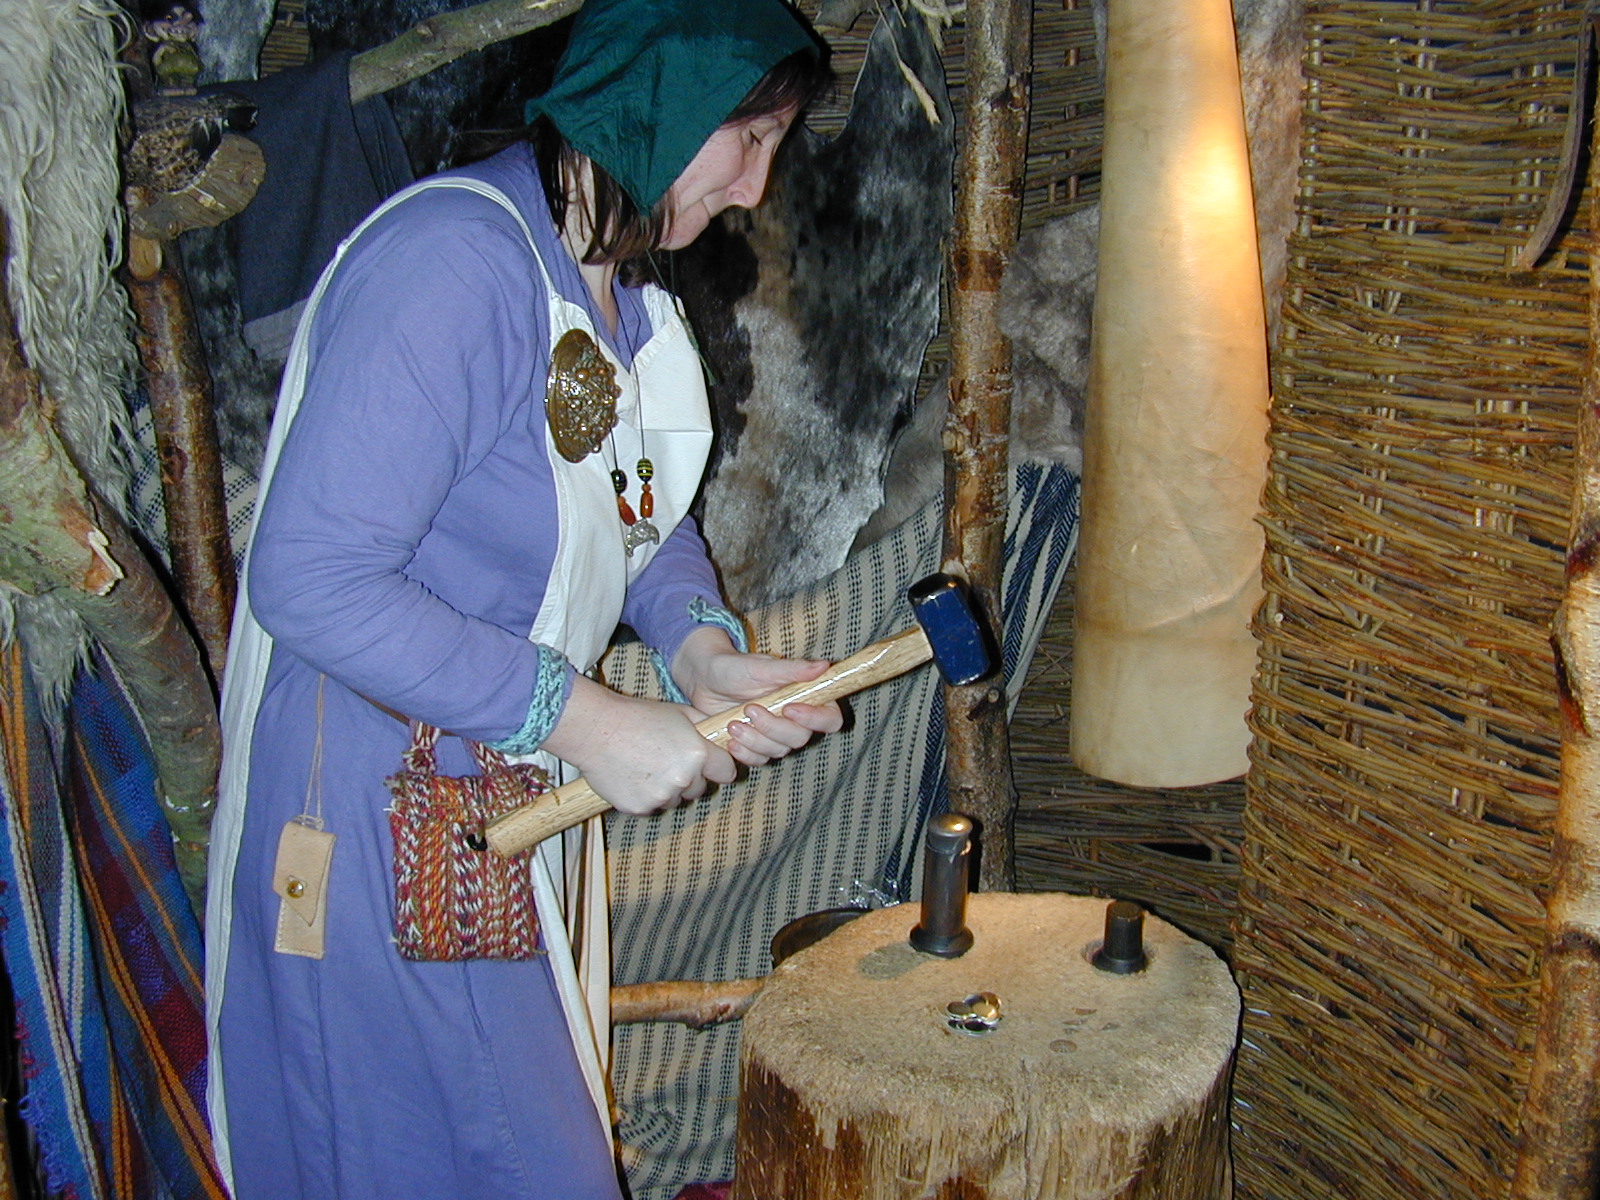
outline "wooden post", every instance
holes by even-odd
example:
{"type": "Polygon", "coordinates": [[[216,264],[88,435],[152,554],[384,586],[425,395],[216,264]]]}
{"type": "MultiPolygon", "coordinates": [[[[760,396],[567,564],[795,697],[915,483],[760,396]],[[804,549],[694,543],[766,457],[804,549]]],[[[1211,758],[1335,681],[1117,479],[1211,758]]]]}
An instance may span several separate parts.
{"type": "Polygon", "coordinates": [[[199,339],[176,242],[152,240],[132,234],[124,279],[137,319],[137,339],[156,436],[172,572],[183,605],[203,645],[214,686],[221,682],[237,585],[228,528],[210,374],[199,339]]]}
{"type": "MultiPolygon", "coordinates": [[[[1020,0],[971,0],[967,9],[968,92],[965,143],[959,168],[952,253],[951,372],[946,432],[945,569],[967,579],[998,639],[1001,623],[1002,550],[1008,507],[1011,350],[999,326],[1000,287],[1020,226],[1030,81],[1031,5],[1020,0]]],[[[951,810],[967,813],[979,823],[981,888],[988,891],[1014,888],[1012,837],[1015,800],[1010,761],[1004,681],[993,680],[944,690],[947,736],[946,770],[951,810]]]]}
{"type": "MultiPolygon", "coordinates": [[[[1578,423],[1565,595],[1555,618],[1553,636],[1563,724],[1560,775],[1553,850],[1553,878],[1547,905],[1547,937],[1541,965],[1541,1002],[1531,1076],[1520,1114],[1521,1142],[1512,1188],[1512,1200],[1592,1200],[1600,1174],[1600,919],[1600,356],[1600,260],[1590,257],[1589,344],[1578,423]]],[[[1590,159],[1591,236],[1600,236],[1600,206],[1592,203],[1600,177],[1590,159]]]]}

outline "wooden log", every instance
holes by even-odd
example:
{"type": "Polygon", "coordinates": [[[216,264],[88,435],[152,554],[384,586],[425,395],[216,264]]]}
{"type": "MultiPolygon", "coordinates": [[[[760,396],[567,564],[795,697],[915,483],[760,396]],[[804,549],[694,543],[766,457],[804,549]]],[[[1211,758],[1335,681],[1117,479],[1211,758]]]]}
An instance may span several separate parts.
{"type": "MultiPolygon", "coordinates": [[[[1545,944],[1541,964],[1541,1000],[1530,1080],[1519,1114],[1520,1144],[1511,1193],[1514,1200],[1593,1200],[1600,1177],[1600,360],[1600,260],[1590,258],[1589,351],[1578,418],[1574,488],[1567,563],[1567,590],[1555,619],[1553,638],[1563,719],[1559,785],[1545,944]]],[[[1591,206],[1591,235],[1600,236],[1600,206],[1591,206]]],[[[1589,187],[1593,196],[1600,182],[1591,156],[1589,187]]]]}
{"type": "MultiPolygon", "coordinates": [[[[946,462],[944,569],[968,581],[993,630],[1000,630],[1004,532],[1008,507],[1011,350],[999,327],[999,289],[1020,225],[1026,152],[1032,7],[1021,0],[972,0],[967,9],[966,50],[968,74],[966,137],[959,169],[951,259],[951,371],[945,440],[946,462]]],[[[1003,685],[993,680],[944,690],[947,737],[946,764],[950,809],[971,815],[980,825],[979,883],[986,891],[1014,888],[1012,837],[1015,803],[1007,729],[1007,705],[1003,685]]]]}
{"type": "Polygon", "coordinates": [[[967,914],[975,945],[961,958],[940,960],[914,951],[906,940],[920,913],[908,904],[865,914],[777,967],[743,1021],[734,1200],[1213,1200],[1228,1193],[1227,1084],[1240,1005],[1229,971],[1210,949],[1152,917],[1144,922],[1150,963],[1143,973],[1116,976],[1090,966],[1087,950],[1103,936],[1106,902],[1060,894],[970,896],[967,914]],[[998,996],[1003,1017],[992,1032],[973,1035],[950,1029],[945,1006],[981,991],[998,996]]]}
{"type": "MultiPolygon", "coordinates": [[[[30,593],[50,591],[66,599],[118,668],[146,732],[155,766],[158,796],[173,836],[179,872],[197,916],[203,914],[206,860],[220,754],[220,736],[214,704],[195,645],[159,578],[114,514],[99,510],[43,414],[47,408],[35,375],[23,362],[8,299],[0,288],[0,582],[30,593]]],[[[5,229],[0,221],[0,264],[5,260],[5,229]]]]}
{"type": "MultiPolygon", "coordinates": [[[[123,575],[123,569],[109,553],[85,484],[45,416],[47,409],[37,374],[24,359],[7,291],[0,285],[0,584],[31,595],[62,588],[104,595],[123,575]]],[[[0,212],[0,269],[8,262],[6,219],[0,212]]]]}
{"type": "Polygon", "coordinates": [[[168,241],[191,229],[214,227],[242,211],[254,197],[265,175],[265,156],[255,142],[236,133],[226,133],[198,176],[176,192],[143,194],[149,198],[143,205],[130,205],[129,230],[136,237],[159,242],[168,241]]]}

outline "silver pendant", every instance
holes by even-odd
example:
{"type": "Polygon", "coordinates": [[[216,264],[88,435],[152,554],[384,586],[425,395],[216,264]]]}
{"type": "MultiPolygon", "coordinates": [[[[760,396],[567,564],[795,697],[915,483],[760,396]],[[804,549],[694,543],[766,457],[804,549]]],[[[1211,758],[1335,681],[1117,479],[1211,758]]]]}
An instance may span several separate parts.
{"type": "Polygon", "coordinates": [[[658,529],[647,519],[642,518],[626,528],[624,543],[625,552],[630,559],[638,547],[648,542],[659,544],[660,536],[658,529]]]}

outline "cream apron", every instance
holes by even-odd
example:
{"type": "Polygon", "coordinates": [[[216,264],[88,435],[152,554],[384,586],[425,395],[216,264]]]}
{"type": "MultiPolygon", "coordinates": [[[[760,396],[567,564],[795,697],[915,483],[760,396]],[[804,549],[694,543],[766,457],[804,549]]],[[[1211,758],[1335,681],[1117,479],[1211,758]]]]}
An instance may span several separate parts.
{"type": "MultiPolygon", "coordinates": [[[[264,460],[256,513],[264,502],[286,435],[305,390],[310,326],[330,280],[348,248],[374,220],[416,192],[444,186],[474,191],[507,209],[524,231],[544,282],[549,307],[551,346],[570,329],[585,330],[616,368],[618,425],[606,448],[573,465],[560,456],[546,427],[546,451],[551,463],[558,503],[559,541],[545,597],[528,637],[562,651],[580,671],[591,671],[616,629],[627,589],[658,548],[647,542],[626,556],[611,476],[611,445],[626,464],[645,454],[654,462],[655,524],[665,540],[686,512],[700,481],[711,440],[709,412],[698,356],[670,297],[654,287],[643,289],[653,335],[626,371],[597,333],[584,309],[557,294],[530,231],[510,199],[491,185],[465,177],[435,177],[403,190],[376,210],[342,243],[306,305],[292,347],[264,460]]],[[[543,842],[533,856],[532,873],[543,937],[571,1035],[604,1128],[612,1126],[605,1081],[609,1042],[610,954],[603,830],[599,819],[543,842]]],[[[223,761],[210,855],[207,912],[206,1000],[210,1055],[208,1105],[219,1165],[230,1190],[233,1184],[218,1030],[229,946],[234,872],[243,827],[253,729],[274,644],[248,609],[248,561],[240,585],[222,697],[223,761]]],[[[561,761],[543,753],[532,757],[562,782],[574,773],[561,761]]],[[[337,936],[337,911],[328,916],[330,936],[337,936]]]]}

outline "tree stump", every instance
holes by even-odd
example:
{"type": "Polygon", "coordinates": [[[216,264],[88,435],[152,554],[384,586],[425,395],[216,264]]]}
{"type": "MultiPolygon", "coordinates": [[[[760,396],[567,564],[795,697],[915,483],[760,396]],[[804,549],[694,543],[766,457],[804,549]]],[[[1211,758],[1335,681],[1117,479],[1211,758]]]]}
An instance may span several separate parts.
{"type": "Polygon", "coordinates": [[[1088,962],[1104,933],[1106,901],[1061,895],[984,893],[970,897],[967,919],[975,945],[960,959],[921,955],[906,942],[919,906],[905,905],[868,913],[777,967],[743,1022],[734,1200],[1215,1200],[1231,1190],[1227,1151],[1227,1080],[1235,1045],[1240,1000],[1228,970],[1209,948],[1153,917],[1145,920],[1146,971],[1115,976],[1088,962]],[[945,1006],[984,991],[1000,997],[1002,1018],[992,1031],[975,1035],[950,1028],[945,1006]]]}

